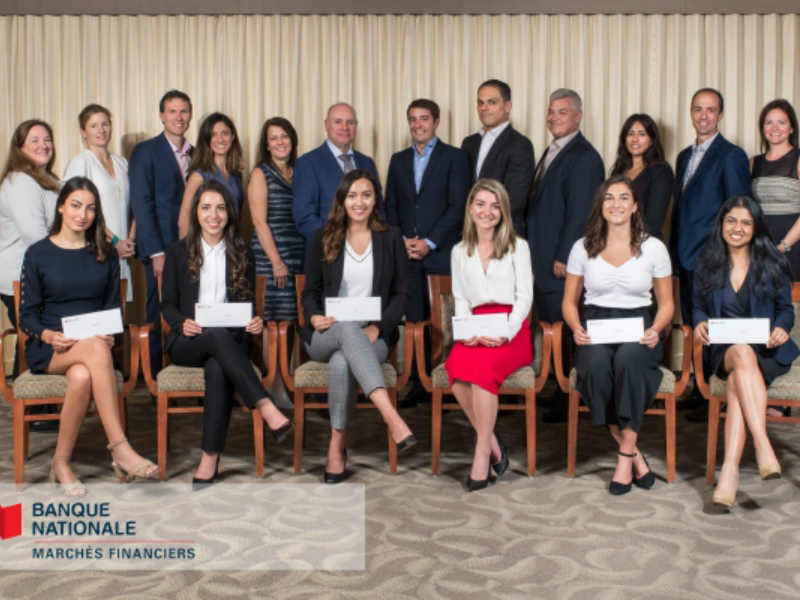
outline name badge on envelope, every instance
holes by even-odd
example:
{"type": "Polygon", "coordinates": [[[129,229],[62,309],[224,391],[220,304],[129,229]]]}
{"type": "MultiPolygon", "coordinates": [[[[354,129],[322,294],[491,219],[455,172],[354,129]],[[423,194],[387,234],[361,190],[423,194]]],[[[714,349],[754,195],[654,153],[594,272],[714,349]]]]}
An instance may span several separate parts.
{"type": "Polygon", "coordinates": [[[357,322],[380,321],[381,317],[381,297],[356,297],[352,298],[342,297],[327,297],[325,301],[326,316],[333,317],[338,321],[352,321],[357,322]]]}
{"type": "Polygon", "coordinates": [[[195,320],[202,327],[246,327],[252,319],[252,303],[215,303],[213,304],[195,304],[195,320]]]}
{"type": "Polygon", "coordinates": [[[452,318],[454,339],[457,340],[469,339],[475,336],[497,338],[508,337],[508,315],[505,313],[494,313],[492,314],[472,315],[452,318]]]}
{"type": "Polygon", "coordinates": [[[591,344],[610,344],[634,342],[639,342],[644,336],[644,321],[642,317],[637,317],[633,318],[587,320],[587,333],[591,339],[591,344]]]}
{"type": "Polygon", "coordinates": [[[118,308],[62,318],[62,325],[64,336],[67,338],[79,340],[93,337],[96,335],[113,335],[124,331],[121,309],[118,308]]]}
{"type": "Polygon", "coordinates": [[[766,344],[770,336],[770,324],[768,318],[755,318],[753,319],[709,319],[708,324],[709,337],[712,344],[728,344],[745,343],[766,344]]]}

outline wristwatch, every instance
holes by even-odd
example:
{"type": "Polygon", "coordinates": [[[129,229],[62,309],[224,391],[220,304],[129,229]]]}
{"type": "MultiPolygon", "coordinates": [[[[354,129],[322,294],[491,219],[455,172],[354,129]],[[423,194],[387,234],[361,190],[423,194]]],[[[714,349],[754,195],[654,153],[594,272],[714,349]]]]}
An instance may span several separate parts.
{"type": "Polygon", "coordinates": [[[785,252],[790,252],[792,247],[784,240],[786,239],[782,239],[780,242],[784,247],[785,248],[785,252]]]}

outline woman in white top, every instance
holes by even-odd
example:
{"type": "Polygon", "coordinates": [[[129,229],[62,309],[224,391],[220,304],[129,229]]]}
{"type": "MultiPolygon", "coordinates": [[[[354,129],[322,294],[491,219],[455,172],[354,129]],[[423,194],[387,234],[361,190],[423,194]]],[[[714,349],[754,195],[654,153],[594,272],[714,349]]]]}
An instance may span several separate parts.
{"type": "Polygon", "coordinates": [[[595,196],[584,238],[575,243],[570,254],[562,309],[565,321],[574,333],[577,389],[592,414],[594,425],[606,425],[619,446],[617,467],[609,487],[610,494],[619,495],[629,492],[633,484],[649,490],[655,482],[655,477],[636,445],[644,413],[653,403],[662,378],[659,366],[663,355],[662,338],[673,317],[672,270],[667,249],[661,241],[649,235],[634,184],[625,176],[614,176],[602,184],[595,196]],[[593,345],[579,316],[578,304],[585,286],[586,320],[629,318],[643,318],[644,334],[638,342],[593,345]],[[655,291],[658,309],[654,319],[651,315],[651,288],[655,291]]]}
{"type": "Polygon", "coordinates": [[[129,281],[127,295],[128,302],[133,299],[130,267],[126,259],[134,255],[136,226],[130,211],[130,191],[127,159],[109,152],[108,148],[112,135],[112,119],[110,111],[104,107],[96,104],[90,104],[81,111],[78,118],[82,140],[86,146],[86,150],[72,159],[67,166],[64,173],[64,181],[77,176],[89,178],[98,188],[106,221],[107,233],[120,259],[120,277],[129,281]]]}
{"type": "Polygon", "coordinates": [[[532,364],[533,354],[528,318],[533,298],[533,279],[529,246],[525,240],[515,235],[510,210],[509,196],[502,184],[493,179],[481,179],[473,186],[467,201],[463,230],[463,241],[454,247],[451,254],[452,284],[456,316],[498,313],[508,314],[507,331],[496,337],[473,337],[455,344],[446,363],[451,389],[478,434],[472,468],[465,487],[471,492],[487,487],[492,467],[500,477],[509,467],[508,450],[494,431],[498,408],[498,392],[504,380],[517,369],[532,364]]]}

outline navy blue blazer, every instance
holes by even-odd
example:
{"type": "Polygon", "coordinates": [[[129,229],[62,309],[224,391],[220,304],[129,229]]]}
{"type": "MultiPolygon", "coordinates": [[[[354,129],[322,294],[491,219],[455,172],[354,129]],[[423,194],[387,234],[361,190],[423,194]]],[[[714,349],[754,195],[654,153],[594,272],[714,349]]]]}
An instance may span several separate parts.
{"type": "Polygon", "coordinates": [[[602,159],[590,142],[579,132],[558,154],[548,168],[538,185],[532,192],[527,211],[527,232],[536,286],[545,293],[563,292],[565,280],[556,278],[553,271],[555,261],[567,264],[573,244],[584,235],[585,224],[590,212],[595,192],[605,179],[605,171],[602,159]]]}
{"type": "Polygon", "coordinates": [[[428,272],[446,275],[450,275],[450,253],[453,247],[461,238],[466,201],[470,187],[469,157],[466,152],[438,140],[433,149],[417,193],[414,176],[414,146],[392,155],[389,167],[386,185],[386,209],[387,219],[390,224],[399,226],[405,237],[412,238],[418,235],[420,239],[428,239],[436,245],[436,249],[431,252],[421,261],[428,272]]]}
{"type": "MultiPolygon", "coordinates": [[[[341,162],[333,155],[326,141],[322,145],[300,157],[295,164],[292,185],[293,190],[292,211],[296,227],[306,240],[306,253],[316,231],[324,226],[328,218],[338,186],[344,174],[341,162]]],[[[354,150],[354,166],[358,169],[367,169],[378,179],[376,166],[371,158],[354,150]]],[[[379,188],[378,194],[380,202],[381,191],[379,188]]],[[[379,202],[379,209],[383,212],[379,202]]]]}
{"type": "Polygon", "coordinates": [[[157,136],[136,145],[130,157],[128,174],[130,182],[131,207],[137,226],[136,242],[137,246],[137,255],[143,262],[149,262],[151,255],[165,252],[170,245],[178,239],[178,216],[185,188],[185,182],[171,146],[163,132],[157,136]]]}
{"type": "MultiPolygon", "coordinates": [[[[750,314],[752,318],[770,318],[770,330],[776,327],[784,329],[787,333],[791,333],[795,320],[795,313],[791,298],[792,283],[787,276],[784,280],[780,295],[775,299],[766,300],[755,295],[751,286],[749,298],[750,308],[750,314]]],[[[722,305],[723,287],[708,293],[704,293],[699,290],[695,281],[693,300],[693,323],[695,327],[711,318],[722,318],[722,305]]],[[[791,364],[800,354],[800,350],[791,337],[786,343],[775,349],[774,357],[780,364],[785,365],[791,364]]],[[[704,364],[710,365],[710,346],[704,348],[704,364]]]]}
{"type": "Polygon", "coordinates": [[[691,146],[683,150],[678,156],[676,163],[676,186],[671,224],[670,249],[673,266],[678,266],[688,271],[693,271],[700,252],[707,243],[720,207],[729,198],[736,195],[749,195],[751,186],[748,158],[744,151],[719,134],[706,152],[692,178],[683,189],[683,183],[692,151],[691,146]]]}

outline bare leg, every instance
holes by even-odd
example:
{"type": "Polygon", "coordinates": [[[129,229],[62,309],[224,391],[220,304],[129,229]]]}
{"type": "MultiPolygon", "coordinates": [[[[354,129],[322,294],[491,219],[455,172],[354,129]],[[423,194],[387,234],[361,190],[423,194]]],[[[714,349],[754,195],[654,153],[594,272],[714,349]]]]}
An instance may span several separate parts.
{"type": "Polygon", "coordinates": [[[64,457],[65,460],[54,461],[53,467],[59,481],[63,483],[71,483],[76,479],[69,463],[79,431],[85,417],[91,398],[91,377],[89,371],[82,365],[74,365],[66,371],[67,384],[65,398],[61,413],[61,418],[58,438],[55,451],[55,456],[64,457]]]}
{"type": "MultiPolygon", "coordinates": [[[[472,392],[472,384],[457,380],[452,385],[453,394],[475,430],[477,430],[472,392]]],[[[491,440],[491,448],[492,458],[494,462],[502,460],[502,453],[496,438],[493,434],[491,440]]]]}
{"type": "Polygon", "coordinates": [[[411,430],[400,416],[393,405],[385,388],[376,388],[369,396],[370,400],[376,405],[391,432],[393,440],[397,443],[411,435],[411,430]]]}
{"type": "Polygon", "coordinates": [[[339,474],[344,472],[345,468],[345,460],[344,453],[346,445],[346,430],[332,428],[331,438],[327,457],[326,472],[334,474],[339,474]]]}
{"type": "Polygon", "coordinates": [[[731,376],[728,380],[726,392],[727,410],[726,408],[725,438],[724,442],[725,446],[724,460],[717,484],[717,492],[726,495],[735,495],[738,486],[739,472],[739,466],[746,439],[745,419],[741,409],[741,398],[735,378],[731,376]]]}
{"type": "MultiPolygon", "coordinates": [[[[628,454],[634,453],[633,466],[637,478],[640,478],[647,474],[650,470],[637,446],[638,438],[638,433],[632,431],[628,428],[622,430],[616,425],[609,425],[608,428],[612,436],[619,445],[619,451],[628,454]],[[632,451],[623,450],[623,445],[628,448],[629,440],[627,437],[632,432],[634,436],[632,451]]],[[[627,477],[629,470],[631,459],[617,455],[617,465],[614,477],[612,479],[621,483],[627,483],[627,477]]]]}
{"type": "Polygon", "coordinates": [[[474,418],[474,423],[477,435],[477,442],[470,477],[474,480],[485,480],[489,471],[491,458],[491,445],[494,438],[493,433],[498,411],[498,396],[472,383],[472,391],[474,418]]]}

